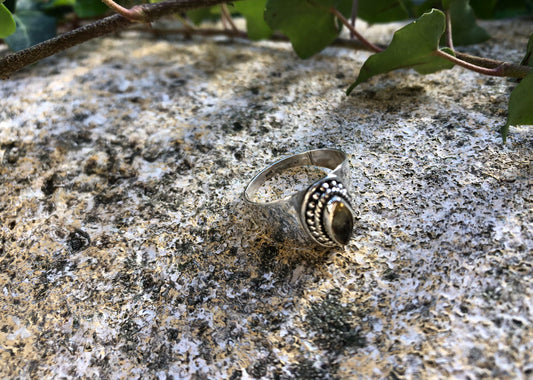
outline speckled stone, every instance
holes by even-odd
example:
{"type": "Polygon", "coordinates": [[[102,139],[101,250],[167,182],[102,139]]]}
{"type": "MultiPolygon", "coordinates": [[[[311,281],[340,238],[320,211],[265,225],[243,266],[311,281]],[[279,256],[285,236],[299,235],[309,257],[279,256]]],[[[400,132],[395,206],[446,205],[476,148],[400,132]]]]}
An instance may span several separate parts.
{"type": "MultiPolygon", "coordinates": [[[[0,378],[87,378],[264,379],[435,378],[527,378],[533,376],[533,135],[530,127],[512,128],[506,146],[496,131],[505,121],[509,90],[516,84],[506,79],[485,77],[458,68],[422,77],[409,70],[379,76],[358,87],[349,98],[344,93],[369,53],[331,48],[309,60],[298,60],[286,43],[229,41],[224,39],[159,40],[130,32],[91,42],[41,62],[0,83],[0,378]],[[268,236],[242,209],[240,197],[245,185],[257,171],[284,155],[320,147],[341,148],[350,154],[356,220],[353,238],[347,248],[324,251],[285,247],[282,236],[268,236]]],[[[495,39],[466,52],[519,61],[531,30],[529,21],[484,23],[495,39]]],[[[376,26],[365,31],[375,40],[388,38],[395,25],[376,26]]]]}

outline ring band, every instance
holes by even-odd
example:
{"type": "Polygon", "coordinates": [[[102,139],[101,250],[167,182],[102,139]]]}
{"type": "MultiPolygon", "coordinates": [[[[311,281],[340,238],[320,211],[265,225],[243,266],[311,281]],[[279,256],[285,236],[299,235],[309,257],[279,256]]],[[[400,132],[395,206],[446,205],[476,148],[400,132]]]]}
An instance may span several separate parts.
{"type": "Polygon", "coordinates": [[[295,239],[299,244],[314,243],[324,247],[344,246],[348,243],[352,235],[355,217],[350,196],[348,190],[350,185],[349,166],[347,155],[342,151],[335,149],[319,149],[308,151],[291,156],[276,162],[257,174],[250,182],[244,192],[245,203],[255,212],[253,217],[263,219],[266,225],[273,227],[279,235],[280,240],[295,239]],[[288,169],[302,166],[315,166],[332,169],[326,176],[311,184],[307,189],[293,193],[287,197],[266,202],[254,201],[254,196],[266,181],[288,169]]]}

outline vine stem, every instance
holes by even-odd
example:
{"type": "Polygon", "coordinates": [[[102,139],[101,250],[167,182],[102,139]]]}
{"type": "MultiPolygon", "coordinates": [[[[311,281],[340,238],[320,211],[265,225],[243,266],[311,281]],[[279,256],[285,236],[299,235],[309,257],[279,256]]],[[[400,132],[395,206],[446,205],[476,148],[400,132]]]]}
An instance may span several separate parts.
{"type": "MultiPolygon", "coordinates": [[[[192,35],[207,36],[207,37],[214,36],[223,36],[231,38],[240,38],[246,40],[250,40],[248,36],[247,32],[239,30],[204,28],[192,29],[188,28],[164,29],[150,28],[140,25],[130,28],[133,30],[150,33],[156,36],[174,34],[180,34],[189,37],[192,35]]],[[[371,50],[366,46],[359,42],[361,41],[341,38],[337,38],[332,42],[331,46],[338,47],[348,48],[356,50],[371,50]]],[[[290,42],[289,38],[286,36],[278,33],[274,33],[269,37],[269,41],[290,42]]]]}
{"type": "Polygon", "coordinates": [[[328,10],[339,19],[350,31],[354,36],[372,51],[377,53],[383,51],[383,49],[372,43],[362,36],[350,23],[338,10],[332,7],[328,10]]]}
{"type": "MultiPolygon", "coordinates": [[[[91,39],[105,35],[132,25],[131,20],[119,14],[115,14],[50,39],[30,47],[9,55],[0,59],[0,78],[5,79],[13,73],[33,63],[91,39]]],[[[227,0],[167,0],[161,2],[139,5],[135,11],[140,12],[144,15],[143,22],[149,23],[166,15],[219,4],[223,3],[227,0]]]]}
{"type": "MultiPolygon", "coordinates": [[[[354,30],[355,28],[355,23],[357,18],[358,10],[358,0],[353,0],[352,3],[352,7],[350,23],[350,24],[354,30]]],[[[355,37],[352,31],[350,31],[350,37],[353,39],[355,37]]]]}
{"type": "MultiPolygon", "coordinates": [[[[31,47],[6,56],[0,59],[0,78],[5,79],[15,72],[33,63],[91,39],[128,27],[133,24],[131,20],[119,14],[113,15],[65,33],[31,47]]],[[[523,78],[532,72],[532,68],[525,66],[470,55],[456,51],[454,56],[439,50],[433,53],[449,60],[458,65],[482,74],[496,76],[505,76],[523,78]]],[[[220,4],[227,0],[168,0],[162,2],[140,5],[144,17],[143,22],[147,23],[169,14],[182,12],[192,9],[220,4]]],[[[194,35],[214,36],[222,35],[247,39],[246,33],[237,30],[193,29],[189,27],[180,29],[168,30],[149,29],[145,27],[141,30],[156,34],[177,33],[187,36],[194,35]]],[[[357,40],[351,40],[338,38],[331,44],[334,46],[379,52],[384,49],[369,42],[356,31],[357,40]]],[[[275,33],[269,40],[276,41],[288,41],[287,37],[275,33]]],[[[350,30],[350,23],[339,13],[331,10],[350,30]]]]}
{"type": "Polygon", "coordinates": [[[130,9],[125,8],[118,4],[112,0],[102,0],[106,5],[117,13],[121,15],[129,20],[133,22],[143,22],[145,18],[144,14],[141,7],[134,6],[130,9]]]}
{"type": "Polygon", "coordinates": [[[225,19],[229,24],[232,30],[234,31],[238,31],[238,29],[233,21],[230,13],[226,4],[224,3],[219,7],[221,7],[222,19],[223,20],[225,19]]]}
{"type": "Polygon", "coordinates": [[[446,59],[462,67],[478,73],[490,76],[507,77],[523,78],[531,72],[531,68],[527,66],[515,65],[506,62],[502,62],[498,65],[494,67],[490,68],[479,66],[475,64],[465,61],[443,51],[439,49],[434,52],[434,55],[436,55],[446,59]]]}
{"type": "Polygon", "coordinates": [[[448,8],[445,12],[446,24],[446,35],[448,47],[453,51],[454,51],[453,38],[452,33],[452,29],[451,18],[449,9],[448,8]]]}
{"type": "MultiPolygon", "coordinates": [[[[474,56],[468,54],[455,51],[456,57],[445,53],[446,52],[434,53],[437,55],[446,54],[446,56],[442,55],[443,58],[450,59],[454,59],[454,63],[479,73],[488,75],[507,76],[523,78],[533,70],[527,66],[519,65],[506,62],[474,56]]],[[[237,30],[205,29],[207,28],[190,30],[185,28],[171,29],[156,29],[139,26],[136,30],[152,33],[156,35],[175,34],[180,34],[188,36],[194,34],[204,36],[224,36],[234,38],[249,39],[246,32],[237,30]]],[[[348,48],[358,50],[374,51],[372,48],[358,40],[338,38],[332,42],[331,46],[348,48]]],[[[268,39],[272,41],[280,41],[289,42],[288,37],[275,33],[268,39]]]]}

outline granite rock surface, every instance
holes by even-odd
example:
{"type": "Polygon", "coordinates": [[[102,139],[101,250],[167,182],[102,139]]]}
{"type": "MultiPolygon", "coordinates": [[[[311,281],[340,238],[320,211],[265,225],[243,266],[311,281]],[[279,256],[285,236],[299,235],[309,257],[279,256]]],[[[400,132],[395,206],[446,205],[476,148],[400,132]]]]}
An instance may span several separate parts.
{"type": "MultiPolygon", "coordinates": [[[[130,32],[93,41],[31,66],[0,85],[0,378],[123,378],[228,379],[471,378],[530,378],[533,374],[533,137],[531,127],[511,128],[508,144],[503,145],[497,130],[505,121],[512,80],[482,76],[459,68],[424,76],[405,70],[375,77],[348,96],[344,94],[369,53],[331,48],[308,60],[298,60],[288,44],[217,39],[154,39],[147,35],[130,32]],[[241,193],[254,174],[275,160],[297,152],[320,147],[340,148],[349,154],[357,219],[353,239],[345,249],[319,250],[283,245],[283,237],[269,236],[266,225],[254,222],[242,204],[241,193]]],[[[529,20],[484,23],[493,40],[464,50],[479,55],[519,61],[532,28],[529,20]]],[[[368,28],[372,39],[387,41],[395,25],[368,28]]],[[[276,184],[291,189],[307,184],[308,178],[297,178],[296,183],[276,184]]]]}

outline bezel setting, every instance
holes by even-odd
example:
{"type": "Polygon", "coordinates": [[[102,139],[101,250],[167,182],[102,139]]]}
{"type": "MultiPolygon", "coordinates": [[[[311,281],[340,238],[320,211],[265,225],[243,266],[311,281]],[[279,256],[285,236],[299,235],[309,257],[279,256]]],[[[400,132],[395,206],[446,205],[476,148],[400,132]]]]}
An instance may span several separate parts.
{"type": "Polygon", "coordinates": [[[354,223],[354,213],[348,192],[346,188],[338,178],[328,178],[328,177],[316,182],[308,188],[303,200],[300,216],[302,224],[311,238],[320,245],[328,247],[343,246],[349,242],[352,234],[354,223]]]}

